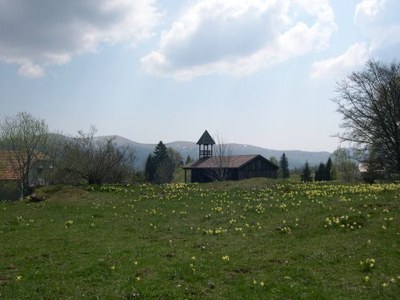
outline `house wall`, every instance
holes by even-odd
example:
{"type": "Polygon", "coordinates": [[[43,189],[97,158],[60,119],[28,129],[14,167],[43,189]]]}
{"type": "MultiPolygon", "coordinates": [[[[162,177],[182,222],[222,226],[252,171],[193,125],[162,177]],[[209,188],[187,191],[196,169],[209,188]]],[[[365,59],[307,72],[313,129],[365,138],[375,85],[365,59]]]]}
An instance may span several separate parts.
{"type": "MultiPolygon", "coordinates": [[[[225,174],[225,180],[240,180],[258,177],[277,178],[277,170],[270,164],[262,158],[257,158],[252,161],[246,165],[241,168],[226,169],[225,174]]],[[[211,169],[191,169],[191,182],[197,182],[201,183],[206,182],[211,182],[216,180],[216,176],[213,176],[213,172],[216,172],[211,169]]]]}
{"type": "Polygon", "coordinates": [[[9,180],[0,180],[0,201],[5,200],[15,200],[19,199],[20,195],[19,187],[18,186],[18,182],[9,180]]]}
{"type": "Polygon", "coordinates": [[[276,178],[277,176],[277,170],[270,164],[266,161],[260,158],[256,158],[248,164],[239,169],[238,179],[245,179],[257,177],[261,177],[276,178]]]}
{"type": "Polygon", "coordinates": [[[201,183],[205,182],[209,182],[214,181],[211,179],[210,172],[209,174],[210,170],[208,169],[192,169],[191,172],[191,182],[193,183],[197,182],[201,183]]]}

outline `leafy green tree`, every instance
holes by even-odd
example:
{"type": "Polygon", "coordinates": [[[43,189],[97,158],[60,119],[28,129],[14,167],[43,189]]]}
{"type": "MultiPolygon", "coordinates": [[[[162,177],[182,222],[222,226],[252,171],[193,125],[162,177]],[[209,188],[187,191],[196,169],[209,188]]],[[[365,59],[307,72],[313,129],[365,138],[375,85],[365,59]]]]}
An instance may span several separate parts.
{"type": "Polygon", "coordinates": [[[183,158],[181,154],[177,151],[170,147],[168,149],[167,147],[168,154],[173,163],[175,169],[180,167],[183,166],[183,158]]]}
{"type": "Polygon", "coordinates": [[[283,178],[285,179],[290,177],[290,174],[288,160],[285,153],[284,152],[280,158],[280,160],[279,164],[282,175],[282,179],[283,178]]]}
{"type": "Polygon", "coordinates": [[[192,162],[192,159],[190,155],[188,155],[186,159],[185,165],[187,165],[192,162]]]}
{"type": "Polygon", "coordinates": [[[351,157],[349,150],[344,148],[339,148],[333,152],[332,159],[333,165],[336,171],[339,180],[345,182],[353,182],[357,180],[359,176],[357,175],[359,174],[358,167],[354,160],[351,157]]]}
{"type": "Polygon", "coordinates": [[[270,163],[271,162],[277,166],[279,166],[279,163],[276,157],[275,156],[271,156],[269,159],[270,163]]]}
{"type": "Polygon", "coordinates": [[[309,166],[308,162],[306,162],[304,167],[303,172],[301,177],[304,182],[312,181],[311,172],[311,170],[309,166]]]}

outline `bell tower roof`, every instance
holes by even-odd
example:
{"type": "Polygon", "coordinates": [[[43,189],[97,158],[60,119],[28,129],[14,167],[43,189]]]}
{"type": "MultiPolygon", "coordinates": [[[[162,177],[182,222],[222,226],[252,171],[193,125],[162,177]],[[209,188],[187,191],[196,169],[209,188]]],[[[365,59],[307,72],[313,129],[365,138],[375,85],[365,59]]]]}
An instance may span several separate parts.
{"type": "Polygon", "coordinates": [[[200,138],[197,143],[197,145],[214,145],[215,143],[215,142],[206,129],[200,138]]]}

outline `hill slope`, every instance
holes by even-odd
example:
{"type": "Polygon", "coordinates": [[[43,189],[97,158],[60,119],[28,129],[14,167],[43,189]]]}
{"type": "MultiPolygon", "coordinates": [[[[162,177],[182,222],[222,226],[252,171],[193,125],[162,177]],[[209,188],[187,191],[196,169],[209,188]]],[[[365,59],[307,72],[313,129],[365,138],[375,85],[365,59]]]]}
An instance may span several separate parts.
{"type": "MultiPolygon", "coordinates": [[[[307,160],[310,165],[315,165],[321,162],[326,162],[331,153],[325,151],[317,152],[294,150],[277,150],[267,149],[251,145],[231,143],[232,155],[260,154],[269,159],[270,157],[274,156],[279,160],[280,156],[285,152],[289,162],[290,169],[302,167],[307,160]]],[[[137,166],[140,170],[144,167],[145,161],[148,155],[153,151],[156,144],[149,144],[139,143],[120,136],[114,135],[116,136],[102,136],[97,139],[105,139],[114,138],[115,143],[120,146],[127,146],[132,147],[135,151],[137,162],[137,166]]],[[[195,142],[181,141],[175,141],[177,142],[166,143],[166,146],[172,148],[180,153],[184,159],[189,155],[195,160],[198,156],[198,146],[195,142]]]]}

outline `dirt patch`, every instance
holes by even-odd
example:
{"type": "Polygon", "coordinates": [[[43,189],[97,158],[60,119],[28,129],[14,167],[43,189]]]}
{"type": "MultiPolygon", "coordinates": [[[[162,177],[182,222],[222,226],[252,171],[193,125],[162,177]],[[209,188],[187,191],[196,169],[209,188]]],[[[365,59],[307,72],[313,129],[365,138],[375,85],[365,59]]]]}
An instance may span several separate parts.
{"type": "Polygon", "coordinates": [[[44,188],[38,191],[38,195],[43,196],[49,201],[64,203],[65,202],[71,203],[76,202],[82,202],[82,200],[90,197],[90,193],[82,187],[64,186],[57,186],[53,187],[44,188]]]}
{"type": "Polygon", "coordinates": [[[280,259],[270,259],[269,262],[276,264],[282,265],[283,264],[287,264],[288,262],[288,260],[280,259]]]}

